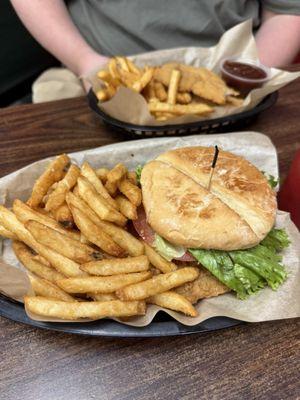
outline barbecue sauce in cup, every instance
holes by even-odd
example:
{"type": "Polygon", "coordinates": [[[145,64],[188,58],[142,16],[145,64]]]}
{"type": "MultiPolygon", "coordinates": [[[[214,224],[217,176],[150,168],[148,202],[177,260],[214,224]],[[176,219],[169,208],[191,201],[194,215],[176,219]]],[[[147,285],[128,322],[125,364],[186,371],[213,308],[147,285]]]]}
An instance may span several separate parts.
{"type": "Polygon", "coordinates": [[[249,62],[245,62],[237,61],[233,59],[228,59],[223,61],[221,65],[221,69],[222,77],[229,87],[237,89],[244,98],[251,90],[261,87],[269,78],[268,70],[266,67],[249,62]]]}

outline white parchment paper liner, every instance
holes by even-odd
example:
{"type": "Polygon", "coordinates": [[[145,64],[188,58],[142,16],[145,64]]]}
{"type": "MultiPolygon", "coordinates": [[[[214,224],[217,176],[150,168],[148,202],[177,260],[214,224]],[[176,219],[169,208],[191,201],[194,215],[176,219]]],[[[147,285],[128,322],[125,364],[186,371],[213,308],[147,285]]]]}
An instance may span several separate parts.
{"type": "MultiPolygon", "coordinates": [[[[270,80],[262,87],[251,91],[244,101],[242,107],[236,107],[228,105],[215,107],[215,111],[207,116],[186,115],[162,122],[158,122],[154,118],[148,111],[147,103],[142,96],[127,88],[121,87],[113,98],[107,102],[99,103],[101,109],[111,116],[119,120],[129,123],[140,125],[155,125],[178,124],[215,118],[237,113],[248,110],[255,107],[265,96],[277,90],[286,85],[300,76],[300,72],[288,72],[273,68],[272,67],[270,80]]],[[[155,51],[129,57],[141,67],[148,65],[155,66],[170,62],[179,62],[198,67],[203,66],[217,73],[221,72],[219,68],[221,60],[227,57],[238,56],[242,59],[258,60],[256,45],[254,37],[252,33],[252,20],[247,20],[224,33],[217,45],[209,48],[197,47],[180,48],[155,51]]],[[[87,78],[90,81],[95,92],[101,88],[101,84],[96,75],[94,70],[87,78]]]]}
{"type": "MultiPolygon", "coordinates": [[[[72,160],[79,164],[86,160],[94,167],[111,167],[119,162],[125,163],[129,169],[133,169],[139,164],[143,164],[169,149],[187,146],[206,145],[204,146],[217,145],[224,149],[245,157],[260,169],[278,178],[278,167],[276,151],[271,141],[267,136],[254,132],[234,132],[236,133],[209,135],[201,135],[178,138],[165,138],[141,140],[119,143],[81,152],[71,154],[72,160]]],[[[231,293],[214,298],[199,301],[196,307],[199,313],[197,318],[186,317],[181,314],[168,310],[164,310],[176,320],[186,325],[195,325],[209,318],[217,316],[225,316],[253,322],[298,317],[300,316],[300,288],[299,284],[300,272],[300,236],[299,232],[290,219],[288,213],[278,212],[276,225],[286,229],[292,242],[290,246],[284,253],[284,262],[290,275],[287,281],[275,292],[268,288],[244,301],[239,300],[231,293]]],[[[29,283],[23,268],[16,259],[11,247],[11,241],[3,239],[3,249],[0,261],[0,291],[5,294],[19,301],[30,290],[29,283]]],[[[9,207],[15,198],[26,200],[30,193],[34,180],[43,172],[50,159],[44,159],[0,179],[0,201],[9,207]]],[[[136,317],[123,323],[140,327],[148,325],[152,320],[158,311],[163,309],[154,305],[148,305],[146,316],[136,317]]],[[[51,318],[43,318],[30,314],[31,318],[38,320],[62,322],[62,320],[51,318]]]]}

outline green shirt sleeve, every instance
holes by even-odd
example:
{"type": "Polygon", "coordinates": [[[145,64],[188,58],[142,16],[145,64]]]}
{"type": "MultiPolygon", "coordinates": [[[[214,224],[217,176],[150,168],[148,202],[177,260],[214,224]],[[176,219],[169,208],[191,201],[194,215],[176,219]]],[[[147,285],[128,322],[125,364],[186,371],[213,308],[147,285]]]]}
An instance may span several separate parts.
{"type": "Polygon", "coordinates": [[[262,3],[263,8],[264,8],[271,11],[275,13],[282,14],[296,15],[300,15],[300,1],[298,0],[263,0],[262,3]]]}

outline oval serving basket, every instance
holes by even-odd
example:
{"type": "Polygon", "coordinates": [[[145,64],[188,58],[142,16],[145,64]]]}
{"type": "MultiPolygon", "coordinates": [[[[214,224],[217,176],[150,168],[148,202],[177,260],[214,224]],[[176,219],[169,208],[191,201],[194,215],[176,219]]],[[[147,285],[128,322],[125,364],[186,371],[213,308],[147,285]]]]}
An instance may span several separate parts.
{"type": "Polygon", "coordinates": [[[256,107],[250,110],[220,118],[206,120],[183,124],[156,126],[137,125],[124,122],[116,119],[103,112],[98,106],[98,100],[93,91],[91,89],[88,94],[88,103],[90,107],[102,120],[109,128],[135,139],[156,137],[173,136],[178,136],[191,135],[199,133],[205,134],[216,133],[222,133],[237,130],[254,121],[255,118],[262,112],[269,108],[276,103],[278,96],[278,92],[274,92],[265,97],[256,107]]]}

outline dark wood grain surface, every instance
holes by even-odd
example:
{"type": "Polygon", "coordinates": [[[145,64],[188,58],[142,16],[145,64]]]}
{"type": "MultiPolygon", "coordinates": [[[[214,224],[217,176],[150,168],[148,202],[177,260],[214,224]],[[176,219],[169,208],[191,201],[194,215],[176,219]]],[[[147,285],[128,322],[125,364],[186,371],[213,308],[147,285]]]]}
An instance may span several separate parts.
{"type": "MultiPolygon", "coordinates": [[[[87,399],[122,400],[153,399],[300,399],[299,369],[300,365],[300,320],[275,321],[257,324],[248,324],[222,331],[200,335],[157,339],[110,339],[81,337],[36,329],[0,318],[0,399],[10,400],[87,399]]],[[[0,110],[0,177],[35,160],[58,153],[81,150],[124,140],[106,129],[88,109],[85,99],[80,98],[45,104],[21,106],[0,110]]],[[[300,147],[300,80],[281,90],[277,104],[258,118],[256,122],[244,129],[260,131],[270,136],[277,148],[281,175],[285,177],[296,149],[300,147]]]]}

